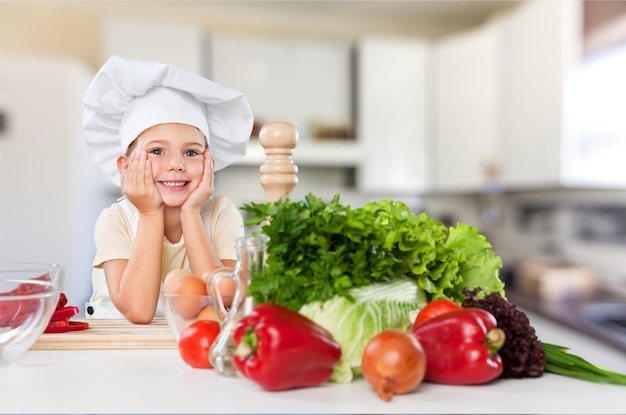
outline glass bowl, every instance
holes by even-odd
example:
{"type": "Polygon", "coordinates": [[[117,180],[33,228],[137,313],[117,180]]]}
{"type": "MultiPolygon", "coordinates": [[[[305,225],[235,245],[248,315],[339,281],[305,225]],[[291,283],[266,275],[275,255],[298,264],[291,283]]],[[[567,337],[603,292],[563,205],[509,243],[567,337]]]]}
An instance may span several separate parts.
{"type": "Polygon", "coordinates": [[[13,362],[31,347],[45,330],[56,307],[63,284],[64,272],[63,266],[51,264],[13,262],[1,262],[0,267],[0,365],[7,365],[13,362]]]}
{"type": "Polygon", "coordinates": [[[219,321],[212,299],[209,295],[194,295],[172,294],[161,292],[164,310],[164,314],[177,342],[178,342],[183,331],[186,328],[195,321],[205,319],[219,321]]]}

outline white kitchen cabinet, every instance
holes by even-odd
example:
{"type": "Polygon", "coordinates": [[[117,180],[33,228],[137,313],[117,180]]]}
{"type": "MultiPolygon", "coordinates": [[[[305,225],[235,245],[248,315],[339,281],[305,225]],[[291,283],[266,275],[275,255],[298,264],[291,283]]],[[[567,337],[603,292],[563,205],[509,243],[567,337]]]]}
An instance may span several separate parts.
{"type": "Polygon", "coordinates": [[[581,3],[574,1],[530,1],[521,4],[505,17],[503,23],[502,40],[505,46],[503,53],[503,150],[503,174],[505,183],[510,187],[544,187],[562,184],[563,151],[566,145],[564,110],[567,76],[577,61],[582,43],[581,18],[581,3]]]}
{"type": "Polygon", "coordinates": [[[623,162],[623,155],[626,150],[626,124],[623,114],[626,103],[626,47],[618,47],[589,56],[584,56],[585,32],[583,26],[587,18],[583,1],[530,1],[521,4],[505,17],[502,27],[503,55],[502,81],[503,135],[502,151],[503,180],[508,188],[535,188],[561,186],[572,187],[610,188],[626,186],[626,167],[623,162]]]}
{"type": "Polygon", "coordinates": [[[427,185],[426,128],[426,101],[428,93],[427,73],[429,52],[428,41],[412,38],[380,37],[368,37],[360,40],[357,47],[357,135],[362,147],[363,157],[357,173],[357,189],[365,193],[414,194],[425,189],[427,185]]]}
{"type": "Polygon", "coordinates": [[[583,3],[579,1],[533,1],[522,2],[506,13],[495,16],[482,26],[443,38],[435,44],[434,154],[435,158],[434,188],[438,191],[482,191],[495,181],[506,189],[515,190],[561,187],[626,187],[626,167],[618,156],[626,151],[626,123],[618,113],[626,104],[626,83],[622,75],[626,69],[626,47],[583,60],[583,3]]]}
{"type": "Polygon", "coordinates": [[[126,58],[152,60],[178,65],[192,72],[206,75],[207,68],[206,37],[202,27],[187,24],[183,24],[117,19],[106,19],[102,27],[101,59],[103,63],[113,54],[126,58]]]}
{"type": "Polygon", "coordinates": [[[480,27],[443,38],[434,44],[434,83],[436,90],[434,97],[434,110],[435,138],[433,148],[435,156],[433,186],[439,191],[479,191],[484,189],[490,179],[495,179],[489,174],[495,175],[500,168],[499,140],[500,136],[500,62],[501,45],[499,35],[499,24],[493,22],[480,27]]]}
{"type": "Polygon", "coordinates": [[[310,141],[323,148],[324,140],[314,140],[314,131],[317,124],[352,131],[352,42],[296,37],[271,37],[217,34],[213,33],[210,42],[210,76],[215,82],[235,88],[245,92],[258,122],[262,124],[272,121],[287,121],[297,126],[301,142],[310,141]]]}
{"type": "Polygon", "coordinates": [[[574,41],[577,28],[574,22],[575,2],[562,2],[530,1],[519,5],[507,13],[496,16],[481,26],[445,37],[435,44],[434,142],[435,165],[434,188],[438,191],[483,191],[493,178],[513,189],[558,186],[562,183],[562,151],[565,144],[564,104],[567,72],[574,65],[576,54],[574,41]]]}

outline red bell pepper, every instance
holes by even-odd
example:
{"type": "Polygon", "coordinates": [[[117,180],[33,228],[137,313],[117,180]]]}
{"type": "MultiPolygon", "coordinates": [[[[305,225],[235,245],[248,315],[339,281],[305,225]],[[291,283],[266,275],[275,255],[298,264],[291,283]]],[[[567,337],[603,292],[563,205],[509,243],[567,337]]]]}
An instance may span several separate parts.
{"type": "MultiPolygon", "coordinates": [[[[0,327],[9,327],[14,328],[18,327],[35,312],[40,305],[40,300],[36,298],[23,298],[25,299],[8,300],[3,302],[2,308],[0,310],[0,327]]],[[[45,285],[29,284],[21,283],[12,290],[0,293],[0,296],[23,296],[25,297],[29,295],[43,293],[49,289],[45,285]]],[[[31,278],[31,280],[49,281],[49,274],[44,274],[40,276],[31,278]]]]}
{"type": "Polygon", "coordinates": [[[80,310],[75,306],[67,306],[68,299],[64,293],[60,293],[59,299],[57,303],[56,308],[44,332],[45,333],[60,333],[74,331],[84,330],[89,328],[89,324],[86,322],[82,322],[70,321],[70,318],[78,314],[80,310]]]}
{"type": "Polygon", "coordinates": [[[425,379],[434,382],[448,384],[480,384],[489,382],[499,377],[503,370],[503,363],[501,358],[497,353],[504,343],[505,337],[504,332],[497,327],[497,321],[492,314],[484,310],[476,308],[465,308],[459,310],[446,313],[429,320],[412,329],[425,350],[427,358],[427,367],[425,379]]]}
{"type": "Polygon", "coordinates": [[[265,390],[272,391],[318,386],[329,379],[333,372],[334,365],[341,359],[341,348],[329,332],[308,318],[294,311],[279,305],[267,303],[255,307],[250,314],[239,321],[233,333],[233,340],[236,347],[233,359],[234,365],[242,374],[256,383],[265,390]]]}

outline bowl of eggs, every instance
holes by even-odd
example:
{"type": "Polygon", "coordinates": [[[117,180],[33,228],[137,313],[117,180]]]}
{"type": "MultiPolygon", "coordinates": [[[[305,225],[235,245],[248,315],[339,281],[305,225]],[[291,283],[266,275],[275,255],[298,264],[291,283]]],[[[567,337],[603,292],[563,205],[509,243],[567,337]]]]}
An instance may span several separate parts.
{"type": "Polygon", "coordinates": [[[61,265],[49,264],[12,262],[1,262],[0,267],[0,366],[12,363],[31,347],[45,330],[56,307],[64,280],[64,269],[61,265]]]}
{"type": "MultiPolygon", "coordinates": [[[[161,295],[166,319],[175,337],[176,341],[179,341],[181,335],[184,330],[195,321],[202,320],[209,320],[220,321],[217,311],[212,299],[207,290],[207,283],[204,278],[196,276],[185,270],[176,270],[169,273],[165,280],[161,295]]],[[[232,301],[232,294],[228,292],[222,291],[224,303],[227,305],[232,301]]]]}

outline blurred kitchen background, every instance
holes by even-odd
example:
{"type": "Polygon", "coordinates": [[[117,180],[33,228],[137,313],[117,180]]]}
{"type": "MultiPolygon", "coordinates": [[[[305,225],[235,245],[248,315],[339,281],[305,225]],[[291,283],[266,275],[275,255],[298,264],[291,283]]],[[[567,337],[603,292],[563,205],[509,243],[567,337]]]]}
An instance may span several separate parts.
{"type": "MultiPolygon", "coordinates": [[[[611,325],[624,331],[626,287],[626,1],[471,1],[0,1],[0,81],[1,221],[0,260],[51,261],[67,266],[65,290],[72,304],[83,306],[91,291],[90,266],[94,253],[92,230],[99,212],[120,194],[95,168],[81,139],[82,95],[93,74],[111,54],[175,63],[247,93],[259,126],[272,120],[295,123],[301,137],[293,158],[299,169],[299,182],[292,196],[297,199],[310,192],[328,199],[339,192],[343,202],[358,205],[373,199],[396,198],[453,226],[458,220],[479,227],[504,261],[503,277],[513,298],[544,312],[571,316],[571,304],[607,298],[621,307],[611,325]]],[[[218,191],[240,204],[266,199],[257,171],[265,156],[254,136],[244,159],[216,175],[218,191]]]]}

